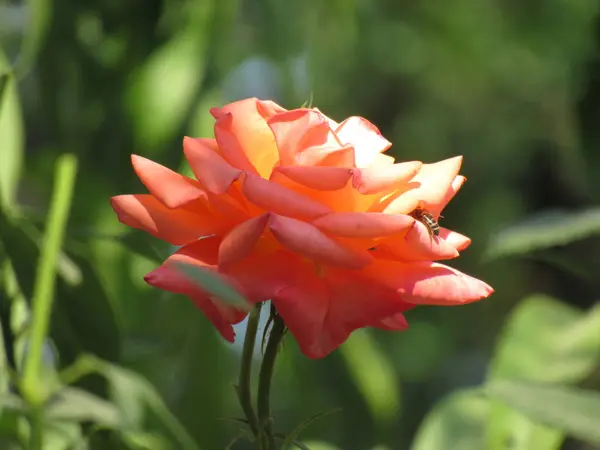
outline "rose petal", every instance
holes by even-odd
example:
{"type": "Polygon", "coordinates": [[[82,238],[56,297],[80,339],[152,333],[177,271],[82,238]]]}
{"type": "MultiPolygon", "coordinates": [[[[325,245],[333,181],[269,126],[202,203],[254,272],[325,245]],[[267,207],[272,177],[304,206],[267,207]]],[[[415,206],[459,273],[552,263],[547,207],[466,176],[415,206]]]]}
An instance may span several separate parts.
{"type": "Polygon", "coordinates": [[[215,126],[215,135],[225,159],[235,167],[248,172],[258,174],[267,179],[279,158],[279,155],[272,132],[267,124],[267,120],[275,115],[287,111],[271,101],[264,102],[255,98],[250,98],[228,104],[221,108],[212,108],[211,112],[217,120],[215,126]]]}
{"type": "Polygon", "coordinates": [[[325,205],[315,200],[311,199],[281,185],[269,181],[251,174],[245,174],[242,178],[242,190],[247,199],[251,202],[267,211],[286,216],[309,220],[313,219],[331,212],[331,209],[325,205]]]}
{"type": "Polygon", "coordinates": [[[313,224],[322,230],[338,236],[362,238],[373,238],[394,235],[412,226],[415,220],[411,217],[407,215],[391,215],[379,213],[351,212],[341,212],[324,215],[313,221],[313,224]]]}
{"type": "Polygon", "coordinates": [[[462,162],[462,156],[457,156],[432,164],[423,164],[418,174],[413,178],[412,182],[420,183],[420,186],[407,192],[402,195],[411,196],[423,202],[422,206],[426,209],[432,212],[436,212],[440,210],[440,206],[444,203],[447,193],[459,172],[462,162]]]}
{"type": "Polygon", "coordinates": [[[401,185],[406,184],[418,173],[422,165],[421,161],[414,161],[391,165],[374,167],[374,168],[352,169],[353,180],[353,185],[361,194],[371,194],[392,189],[401,185]]]}
{"type": "Polygon", "coordinates": [[[302,353],[311,358],[321,358],[326,356],[344,342],[354,330],[367,326],[392,325],[387,318],[394,317],[396,328],[398,324],[397,315],[412,306],[401,301],[396,293],[392,290],[364,279],[354,271],[336,270],[328,271],[320,278],[315,275],[314,270],[307,269],[294,273],[297,278],[293,284],[277,293],[272,300],[278,311],[298,343],[302,353]]]}
{"type": "Polygon", "coordinates": [[[455,305],[471,303],[487,297],[495,291],[482,281],[472,277],[452,268],[437,263],[423,262],[406,263],[386,261],[377,261],[362,270],[363,274],[373,281],[394,289],[401,294],[402,299],[408,303],[434,305],[455,305]]]}
{"type": "Polygon", "coordinates": [[[403,331],[409,328],[409,325],[405,317],[402,313],[398,313],[394,315],[381,320],[379,322],[369,325],[374,327],[389,331],[403,331]]]}
{"type": "Polygon", "coordinates": [[[234,228],[224,237],[219,249],[219,265],[222,267],[227,267],[249,255],[265,230],[269,218],[269,214],[264,214],[246,221],[234,228]]]}
{"type": "MultiPolygon", "coordinates": [[[[191,264],[203,270],[215,271],[215,266],[206,263],[215,261],[218,248],[218,240],[207,238],[184,247],[167,259],[165,263],[145,276],[145,281],[152,286],[163,290],[188,296],[207,317],[226,340],[233,342],[235,335],[232,325],[240,322],[245,318],[245,313],[225,305],[218,301],[213,301],[210,296],[187,278],[177,268],[176,263],[191,264]]],[[[227,280],[230,284],[233,280],[227,280]]]]}
{"type": "Polygon", "coordinates": [[[426,261],[451,259],[457,257],[459,254],[456,248],[439,237],[430,235],[427,227],[419,221],[415,221],[413,226],[406,234],[402,234],[391,237],[377,244],[376,251],[376,256],[406,261],[426,261]]]}
{"type": "Polygon", "coordinates": [[[447,205],[454,197],[458,192],[466,180],[466,177],[459,175],[458,174],[452,182],[446,193],[443,200],[437,208],[431,211],[437,216],[441,214],[443,210],[447,205]]]}
{"type": "Polygon", "coordinates": [[[390,142],[382,136],[378,128],[366,119],[354,116],[343,121],[335,131],[340,141],[345,144],[351,144],[355,150],[355,165],[360,168],[369,166],[376,155],[385,151],[391,146],[390,142]]]}
{"type": "Polygon", "coordinates": [[[275,116],[268,120],[268,124],[273,132],[279,152],[280,165],[284,166],[291,165],[319,165],[322,160],[330,154],[341,151],[344,147],[337,138],[325,117],[317,111],[308,109],[296,109],[275,116]]]}
{"type": "Polygon", "coordinates": [[[350,179],[351,175],[350,171],[342,167],[306,166],[279,166],[273,171],[273,175],[280,173],[297,183],[313,189],[324,191],[338,190],[344,188],[350,179]]]}
{"type": "Polygon", "coordinates": [[[118,216],[119,221],[131,227],[141,229],[160,239],[164,240],[174,245],[184,245],[201,237],[221,233],[229,224],[199,207],[193,212],[183,208],[169,209],[158,200],[151,195],[119,195],[111,198],[111,204],[118,216]]]}
{"type": "Polygon", "coordinates": [[[372,257],[367,250],[360,251],[346,247],[326,235],[313,225],[305,222],[287,217],[272,215],[269,224],[272,233],[281,244],[293,252],[315,261],[330,265],[352,269],[357,269],[363,267],[371,262],[372,257]]]}
{"type": "Polygon", "coordinates": [[[137,155],[132,155],[131,158],[135,172],[151,194],[169,208],[176,208],[192,201],[207,195],[198,182],[175,172],[153,161],[137,155]]]}
{"type": "Polygon", "coordinates": [[[413,196],[401,195],[400,196],[391,198],[380,202],[376,202],[371,208],[372,211],[381,211],[387,214],[409,214],[419,206],[420,201],[413,196]]]}
{"type": "Polygon", "coordinates": [[[471,239],[459,233],[455,232],[443,227],[440,227],[440,237],[459,251],[465,250],[471,243],[471,239]]]}
{"type": "Polygon", "coordinates": [[[206,189],[215,194],[221,194],[226,193],[230,186],[241,174],[240,170],[228,164],[213,148],[212,139],[205,139],[185,137],[183,143],[185,156],[194,174],[198,180],[206,189]]]}

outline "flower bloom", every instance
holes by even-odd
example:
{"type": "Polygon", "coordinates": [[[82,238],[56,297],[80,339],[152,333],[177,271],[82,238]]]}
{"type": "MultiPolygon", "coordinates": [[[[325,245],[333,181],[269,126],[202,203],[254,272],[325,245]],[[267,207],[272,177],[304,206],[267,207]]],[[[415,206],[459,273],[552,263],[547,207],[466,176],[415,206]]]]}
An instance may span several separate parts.
{"type": "Polygon", "coordinates": [[[403,312],[418,305],[455,305],[473,302],[489,296],[494,290],[483,282],[437,262],[457,257],[470,243],[470,238],[440,226],[438,237],[433,235],[427,225],[409,215],[417,208],[425,209],[436,219],[466,180],[459,173],[461,156],[428,165],[417,161],[395,163],[394,158],[383,154],[391,145],[373,124],[360,117],[351,117],[338,124],[315,109],[286,110],[273,102],[248,99],[210,110],[215,119],[214,138],[184,138],[183,151],[196,179],[188,178],[141,156],[132,156],[133,167],[150,194],[113,196],[111,203],[122,223],[142,230],[181,248],[144,278],[151,286],[186,295],[200,308],[226,340],[234,341],[233,325],[244,319],[245,313],[225,305],[196,286],[177,270],[177,263],[186,263],[217,274],[234,286],[253,303],[271,299],[304,354],[315,359],[327,355],[345,341],[352,331],[366,326],[390,330],[403,330],[408,327],[403,312]]]}

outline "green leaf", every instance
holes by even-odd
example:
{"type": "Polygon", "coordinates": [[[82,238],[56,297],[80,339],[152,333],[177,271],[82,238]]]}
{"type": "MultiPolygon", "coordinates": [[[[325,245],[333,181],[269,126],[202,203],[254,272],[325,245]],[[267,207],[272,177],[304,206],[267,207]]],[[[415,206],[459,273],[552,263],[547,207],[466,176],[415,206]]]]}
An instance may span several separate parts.
{"type": "Polygon", "coordinates": [[[24,155],[24,133],[22,116],[16,82],[6,57],[0,48],[0,202],[6,207],[11,207],[14,201],[20,176],[24,155]]]}
{"type": "MultiPolygon", "coordinates": [[[[61,255],[61,259],[67,259],[78,270],[77,277],[73,278],[68,271],[60,271],[56,289],[56,298],[51,326],[51,337],[56,340],[58,346],[61,350],[61,357],[68,362],[72,362],[80,352],[92,353],[104,359],[115,361],[119,359],[121,341],[120,337],[121,333],[112,304],[103,282],[101,281],[85,247],[70,245],[67,241],[67,247],[61,255]]],[[[19,287],[29,300],[32,296],[32,287],[35,276],[35,262],[39,257],[38,243],[42,240],[42,234],[27,219],[21,218],[17,221],[0,212],[0,227],[2,231],[0,240],[13,266],[19,287]]]]}
{"type": "Polygon", "coordinates": [[[137,254],[147,258],[160,264],[168,256],[166,252],[161,250],[159,241],[152,236],[138,230],[133,230],[123,234],[118,239],[125,247],[137,254]]]}
{"type": "Polygon", "coordinates": [[[154,387],[143,377],[130,370],[113,365],[92,356],[86,356],[81,358],[73,365],[78,367],[72,371],[82,374],[95,372],[105,377],[108,382],[112,401],[120,413],[120,422],[117,429],[133,432],[141,432],[146,408],[152,412],[177,440],[182,450],[198,450],[198,446],[169,410],[154,387]]]}
{"type": "Polygon", "coordinates": [[[464,390],[452,393],[441,401],[428,413],[417,432],[415,439],[411,447],[412,450],[468,450],[485,448],[484,424],[489,411],[489,403],[479,390],[464,390]]]}
{"type": "Polygon", "coordinates": [[[63,421],[47,421],[45,424],[43,433],[44,439],[44,448],[55,450],[65,450],[84,449],[86,444],[85,437],[82,432],[80,425],[76,423],[63,421]]]}
{"type": "Polygon", "coordinates": [[[129,448],[136,450],[170,450],[174,448],[172,444],[167,441],[164,437],[152,433],[130,432],[121,433],[121,439],[127,444],[129,448]]]}
{"type": "Polygon", "coordinates": [[[307,441],[303,443],[305,447],[311,450],[341,450],[336,446],[330,443],[322,441],[307,441]]]}
{"type": "Polygon", "coordinates": [[[119,428],[121,421],[120,412],[117,407],[113,404],[84,390],[67,386],[52,396],[45,408],[46,417],[51,420],[61,421],[78,422],[92,421],[97,425],[101,425],[110,428],[119,428]]]}
{"type": "Polygon", "coordinates": [[[539,213],[531,216],[522,222],[506,228],[495,234],[486,251],[486,256],[491,259],[495,258],[518,255],[563,245],[595,235],[600,233],[600,207],[593,207],[577,211],[552,210],[539,213]]]}
{"type": "Polygon", "coordinates": [[[25,30],[26,32],[22,44],[16,68],[19,78],[22,79],[27,73],[33,64],[42,45],[52,19],[52,11],[51,0],[27,0],[28,21],[28,25],[25,30]]]}
{"type": "Polygon", "coordinates": [[[401,411],[400,403],[401,399],[400,384],[392,363],[388,357],[380,348],[367,330],[358,330],[350,336],[346,343],[339,348],[353,380],[368,406],[373,417],[379,425],[385,426],[394,423],[401,411]]]}
{"type": "MultiPolygon", "coordinates": [[[[509,318],[496,349],[495,355],[490,367],[489,381],[515,379],[552,383],[577,383],[589,375],[597,365],[600,358],[600,305],[595,307],[586,314],[545,295],[534,295],[522,301],[509,318]]],[[[545,448],[551,449],[559,447],[563,438],[560,432],[534,424],[521,414],[501,404],[493,402],[488,423],[488,444],[490,449],[504,449],[509,441],[514,449],[545,448]]]]}
{"type": "MultiPolygon", "coordinates": [[[[94,354],[106,360],[119,361],[121,350],[121,329],[116,316],[111,299],[86,249],[77,250],[68,248],[66,252],[81,273],[81,282],[74,285],[67,283],[63,278],[59,281],[56,305],[56,313],[61,315],[63,322],[67,322],[70,329],[71,336],[77,340],[76,344],[85,352],[94,354]]],[[[57,327],[53,327],[53,337],[62,331],[57,327]]],[[[68,334],[62,337],[69,339],[68,334]]]]}
{"type": "Polygon", "coordinates": [[[62,154],[56,162],[54,187],[40,254],[38,261],[32,299],[32,317],[23,375],[20,388],[23,394],[31,404],[38,404],[43,401],[46,394],[42,377],[42,356],[43,348],[50,326],[50,321],[55,294],[58,261],[62,246],[71,206],[77,172],[78,162],[77,158],[71,154],[62,154]]]}
{"type": "Polygon", "coordinates": [[[495,355],[491,364],[489,378],[494,379],[516,378],[534,381],[561,383],[576,383],[587,377],[600,361],[600,305],[595,306],[587,314],[548,296],[539,294],[531,296],[523,300],[510,315],[496,347],[495,355]]]}
{"type": "Polygon", "coordinates": [[[225,282],[218,276],[196,266],[189,264],[178,262],[176,265],[177,269],[187,278],[216,299],[226,305],[244,311],[250,311],[251,307],[250,302],[246,299],[230,285],[225,282]]]}
{"type": "MultiPolygon", "coordinates": [[[[4,397],[9,391],[9,379],[10,381],[9,367],[6,355],[4,337],[5,332],[4,327],[9,325],[8,324],[4,325],[0,319],[0,398],[4,397]]],[[[3,404],[0,401],[0,418],[2,415],[3,404]]],[[[0,292],[0,296],[2,295],[0,292]]]]}
{"type": "Polygon", "coordinates": [[[133,75],[128,94],[128,105],[138,143],[150,150],[156,149],[174,136],[182,125],[202,81],[204,72],[204,30],[200,22],[193,27],[184,29],[150,56],[149,60],[133,75]]]}
{"type": "Polygon", "coordinates": [[[309,426],[316,421],[327,416],[335,413],[341,411],[341,408],[332,408],[318,413],[310,417],[302,422],[298,425],[286,436],[284,441],[282,445],[282,450],[286,450],[290,448],[294,444],[296,440],[303,431],[309,426]]]}
{"type": "Polygon", "coordinates": [[[496,381],[487,386],[486,392],[490,396],[503,402],[524,414],[532,420],[560,430],[574,437],[594,445],[600,445],[600,392],[555,385],[547,385],[508,381],[496,381]]]}

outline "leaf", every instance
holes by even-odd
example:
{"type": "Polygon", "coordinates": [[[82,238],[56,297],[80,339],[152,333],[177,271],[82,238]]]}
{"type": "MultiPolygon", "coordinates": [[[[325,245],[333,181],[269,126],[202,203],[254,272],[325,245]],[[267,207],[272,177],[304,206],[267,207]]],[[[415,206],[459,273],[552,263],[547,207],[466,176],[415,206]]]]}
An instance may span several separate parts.
{"type": "Polygon", "coordinates": [[[6,57],[1,48],[0,50],[0,175],[0,202],[5,208],[13,205],[18,185],[24,156],[24,132],[22,115],[16,82],[6,57]]]}
{"type": "MultiPolygon", "coordinates": [[[[63,250],[63,258],[68,258],[78,271],[79,280],[75,280],[64,271],[59,273],[56,290],[56,300],[53,310],[53,317],[51,325],[51,337],[56,340],[58,346],[61,350],[61,357],[71,363],[81,351],[92,353],[102,358],[113,361],[118,360],[120,353],[120,328],[106,289],[89,257],[89,253],[85,247],[69,247],[63,250]]],[[[21,218],[17,221],[8,217],[0,211],[0,240],[12,264],[20,288],[29,300],[33,296],[32,288],[35,276],[35,263],[39,257],[38,243],[42,238],[41,233],[26,218],[21,218]]]]}
{"type": "Polygon", "coordinates": [[[351,335],[348,340],[340,349],[351,376],[367,404],[374,419],[381,425],[387,425],[393,423],[399,415],[401,410],[400,401],[401,394],[399,381],[389,358],[379,347],[367,330],[359,330],[351,335]]]}
{"type": "Polygon", "coordinates": [[[248,312],[251,308],[250,302],[246,299],[230,285],[225,282],[219,277],[207,271],[190,264],[178,262],[176,266],[179,271],[191,281],[209,294],[217,299],[224,304],[240,310],[248,312]]]}
{"type": "Polygon", "coordinates": [[[17,65],[17,72],[21,80],[25,76],[35,61],[37,55],[43,43],[51,22],[52,16],[52,8],[50,0],[27,0],[28,21],[28,25],[25,29],[26,32],[22,44],[17,65]]]}
{"type": "Polygon", "coordinates": [[[117,407],[113,404],[82,389],[71,387],[65,387],[55,394],[49,401],[45,409],[46,417],[51,420],[74,422],[79,422],[92,421],[96,424],[111,428],[118,428],[121,423],[120,413],[117,407]]]}
{"type": "Polygon", "coordinates": [[[166,251],[161,251],[159,243],[158,245],[158,240],[147,234],[136,230],[132,230],[120,236],[118,239],[124,246],[135,253],[158,263],[162,263],[167,256],[166,251]]]}
{"type": "Polygon", "coordinates": [[[491,364],[489,378],[494,379],[516,378],[542,382],[563,383],[576,383],[588,376],[600,361],[600,304],[591,309],[587,314],[548,296],[539,294],[524,299],[510,315],[496,347],[495,354],[491,364]]]}
{"type": "MultiPolygon", "coordinates": [[[[489,381],[515,379],[552,383],[576,383],[588,376],[595,368],[600,358],[600,304],[586,314],[545,295],[535,295],[523,300],[510,317],[497,346],[488,377],[489,381]]],[[[493,402],[488,423],[488,444],[491,449],[504,449],[509,441],[514,449],[545,448],[551,449],[558,448],[562,440],[562,436],[560,432],[534,424],[521,414],[501,404],[493,402]]]]}
{"type": "Polygon", "coordinates": [[[40,255],[37,263],[36,274],[31,303],[32,310],[28,344],[20,390],[30,403],[41,402],[45,397],[45,385],[42,381],[43,349],[48,333],[55,294],[58,261],[62,246],[71,206],[77,172],[78,160],[73,154],[63,154],[57,159],[56,164],[52,197],[43,239],[40,245],[40,255]]]}
{"type": "Polygon", "coordinates": [[[550,210],[538,213],[517,224],[506,228],[495,234],[488,246],[485,256],[490,259],[518,255],[563,245],[595,235],[600,233],[600,207],[592,207],[578,211],[550,210]]]}
{"type": "Polygon", "coordinates": [[[118,429],[136,432],[141,432],[146,407],[153,413],[178,441],[182,450],[198,450],[198,446],[183,427],[169,410],[154,387],[144,378],[132,371],[101,360],[90,355],[82,357],[73,365],[78,366],[77,371],[83,374],[93,372],[97,373],[105,377],[108,382],[113,403],[119,411],[120,419],[118,429]]]}
{"type": "MultiPolygon", "coordinates": [[[[4,335],[5,333],[4,327],[9,324],[4,325],[0,319],[0,398],[4,397],[9,391],[9,383],[10,377],[9,370],[9,366],[5,349],[4,335]]],[[[2,415],[2,411],[3,407],[2,403],[0,403],[0,418],[2,415]]],[[[0,296],[2,295],[0,292],[0,296]]]]}
{"type": "Polygon", "coordinates": [[[310,417],[302,422],[298,425],[286,436],[284,441],[282,445],[282,450],[286,450],[291,447],[291,445],[295,443],[296,440],[303,431],[314,422],[322,418],[335,413],[341,411],[341,408],[332,408],[318,413],[310,417]]]}
{"type": "Polygon", "coordinates": [[[139,145],[155,149],[174,137],[179,127],[181,127],[203,78],[204,68],[203,54],[204,50],[203,34],[204,30],[199,22],[195,26],[182,30],[162,47],[155,51],[146,63],[133,76],[128,91],[128,107],[139,145]]]}
{"type": "Polygon", "coordinates": [[[162,450],[173,449],[173,446],[163,437],[152,433],[130,432],[121,433],[121,439],[127,444],[129,448],[137,450],[162,450]]]}
{"type": "MultiPolygon", "coordinates": [[[[58,286],[58,294],[55,307],[57,314],[61,314],[64,321],[68,322],[72,335],[76,340],[82,351],[93,354],[110,361],[118,361],[121,353],[121,330],[113,306],[106,288],[89,257],[89,252],[83,250],[78,252],[74,249],[67,249],[66,253],[80,270],[82,279],[79,284],[71,285],[61,279],[58,286]]],[[[61,331],[57,327],[53,327],[53,336],[61,331]]]]}
{"type": "Polygon", "coordinates": [[[600,393],[595,391],[581,389],[555,385],[548,385],[509,381],[496,381],[486,386],[486,393],[490,396],[504,402],[524,414],[529,418],[535,421],[560,430],[574,437],[594,445],[600,445],[600,393]]]}
{"type": "Polygon", "coordinates": [[[305,447],[310,450],[340,450],[338,447],[330,443],[322,441],[307,441],[303,443],[305,447]]]}
{"type": "Polygon", "coordinates": [[[489,403],[479,390],[470,389],[452,393],[441,401],[427,414],[417,432],[411,448],[413,450],[468,450],[485,448],[484,424],[489,410],[489,403]]]}

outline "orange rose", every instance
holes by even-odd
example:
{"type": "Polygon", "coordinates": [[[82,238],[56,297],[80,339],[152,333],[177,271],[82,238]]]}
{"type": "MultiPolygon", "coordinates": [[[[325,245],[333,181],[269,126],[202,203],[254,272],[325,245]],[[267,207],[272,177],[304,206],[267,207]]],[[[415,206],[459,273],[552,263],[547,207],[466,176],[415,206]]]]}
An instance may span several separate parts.
{"type": "Polygon", "coordinates": [[[215,119],[215,138],[184,138],[184,153],[197,179],[185,177],[140,156],[132,156],[134,169],[151,194],[112,197],[112,204],[121,222],[183,247],[145,278],[152,286],[189,296],[227,340],[234,340],[233,324],[243,320],[245,314],[216,301],[180,274],[173,263],[184,262],[221,275],[254,303],[271,299],[305,355],[315,358],[323,357],[345,341],[353,330],[367,326],[401,331],[408,326],[402,312],[421,304],[449,305],[464,304],[488,297],[494,290],[485,283],[435,261],[454,258],[471,243],[469,238],[440,226],[438,237],[422,222],[409,215],[417,208],[426,209],[436,220],[466,179],[458,174],[463,158],[456,157],[433,164],[411,162],[395,163],[393,158],[382,153],[391,146],[374,125],[362,118],[350,117],[339,125],[316,109],[286,110],[272,102],[248,99],[210,110],[215,119]]]}

